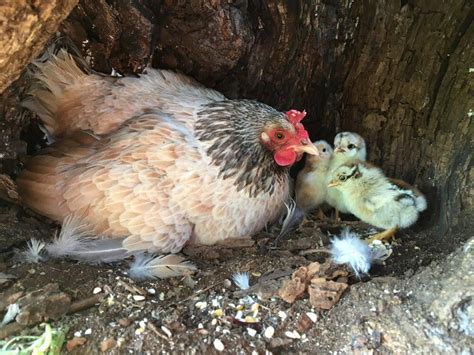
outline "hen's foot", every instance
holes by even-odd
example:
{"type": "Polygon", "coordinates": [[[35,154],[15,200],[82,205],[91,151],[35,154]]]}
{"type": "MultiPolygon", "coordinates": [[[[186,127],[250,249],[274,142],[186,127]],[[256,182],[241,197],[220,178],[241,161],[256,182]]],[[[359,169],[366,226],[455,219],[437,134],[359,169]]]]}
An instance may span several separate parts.
{"type": "Polygon", "coordinates": [[[369,244],[376,240],[384,241],[388,242],[390,240],[394,238],[397,230],[396,228],[392,228],[376,234],[371,237],[368,239],[366,239],[366,243],[369,244]]]}

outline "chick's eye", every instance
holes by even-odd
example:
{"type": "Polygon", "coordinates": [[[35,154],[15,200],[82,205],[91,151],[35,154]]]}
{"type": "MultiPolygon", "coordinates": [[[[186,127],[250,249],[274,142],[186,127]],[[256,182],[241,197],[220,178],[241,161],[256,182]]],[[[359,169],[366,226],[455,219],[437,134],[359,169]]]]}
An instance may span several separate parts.
{"type": "Polygon", "coordinates": [[[349,144],[348,147],[348,149],[352,149],[356,147],[355,146],[354,144],[349,144]]]}
{"type": "Polygon", "coordinates": [[[346,180],[346,176],[342,175],[340,176],[339,177],[340,182],[341,181],[345,181],[346,180]]]}
{"type": "Polygon", "coordinates": [[[322,151],[325,152],[326,152],[326,148],[323,148],[322,151]]]}
{"type": "Polygon", "coordinates": [[[275,135],[275,137],[279,140],[284,139],[284,137],[285,137],[283,133],[279,132],[278,131],[275,135]]]}

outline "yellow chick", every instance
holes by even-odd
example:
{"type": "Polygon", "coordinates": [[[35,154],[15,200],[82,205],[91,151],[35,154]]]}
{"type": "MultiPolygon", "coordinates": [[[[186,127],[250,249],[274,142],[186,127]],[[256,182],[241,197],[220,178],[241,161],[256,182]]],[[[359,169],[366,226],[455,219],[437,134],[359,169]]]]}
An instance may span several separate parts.
{"type": "MultiPolygon", "coordinates": [[[[366,145],[364,139],[359,134],[352,132],[340,132],[335,136],[334,143],[334,151],[329,166],[329,170],[327,176],[327,184],[337,168],[343,164],[356,160],[366,161],[366,145]]],[[[350,213],[347,207],[345,206],[344,201],[339,190],[335,189],[329,189],[327,193],[326,200],[327,203],[336,209],[336,220],[339,220],[339,212],[346,213],[350,213]]]]}
{"type": "MultiPolygon", "coordinates": [[[[297,177],[295,190],[297,206],[305,213],[317,208],[325,201],[327,193],[327,183],[326,178],[333,150],[331,146],[324,140],[314,142],[314,143],[321,155],[317,156],[313,156],[307,155],[304,168],[300,171],[297,177]]],[[[324,218],[321,209],[320,211],[320,216],[324,218]]]]}
{"type": "Polygon", "coordinates": [[[387,178],[381,169],[362,161],[353,161],[339,166],[332,175],[328,190],[335,190],[340,192],[347,210],[363,221],[379,228],[385,229],[384,232],[375,235],[368,241],[388,239],[394,236],[397,229],[409,227],[417,221],[419,214],[427,208],[426,200],[419,190],[403,181],[387,178]]]}

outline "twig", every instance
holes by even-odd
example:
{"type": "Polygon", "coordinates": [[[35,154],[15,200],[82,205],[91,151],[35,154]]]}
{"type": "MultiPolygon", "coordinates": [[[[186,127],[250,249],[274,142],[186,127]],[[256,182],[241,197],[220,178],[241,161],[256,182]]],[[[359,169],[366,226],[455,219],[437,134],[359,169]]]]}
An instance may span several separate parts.
{"type": "Polygon", "coordinates": [[[170,342],[170,339],[161,333],[156,327],[153,323],[149,322],[147,323],[147,327],[151,329],[157,336],[167,341],[168,342],[170,342]]]}
{"type": "Polygon", "coordinates": [[[305,255],[317,253],[328,253],[329,255],[330,251],[328,249],[324,248],[314,248],[316,249],[311,249],[303,250],[299,252],[299,255],[303,256],[305,255]]]}
{"type": "Polygon", "coordinates": [[[134,294],[146,295],[147,294],[146,291],[141,288],[137,286],[131,285],[122,280],[121,280],[117,283],[122,286],[128,291],[134,294]]]}
{"type": "Polygon", "coordinates": [[[87,309],[92,307],[96,304],[101,302],[107,295],[108,294],[103,292],[92,296],[88,298],[77,301],[71,304],[70,308],[67,314],[73,314],[87,309]]]}

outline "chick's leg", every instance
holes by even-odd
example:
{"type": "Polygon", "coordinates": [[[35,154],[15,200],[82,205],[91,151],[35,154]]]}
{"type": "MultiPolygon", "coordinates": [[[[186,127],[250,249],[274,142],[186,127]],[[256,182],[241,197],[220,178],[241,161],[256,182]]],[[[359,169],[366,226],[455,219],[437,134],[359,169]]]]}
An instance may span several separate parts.
{"type": "Polygon", "coordinates": [[[384,241],[388,241],[394,237],[397,231],[397,228],[392,228],[376,234],[372,236],[368,239],[366,241],[367,244],[371,244],[373,241],[377,240],[384,241]]]}
{"type": "Polygon", "coordinates": [[[324,212],[323,212],[322,208],[318,208],[317,214],[317,218],[320,220],[324,221],[328,219],[324,212]]]}

